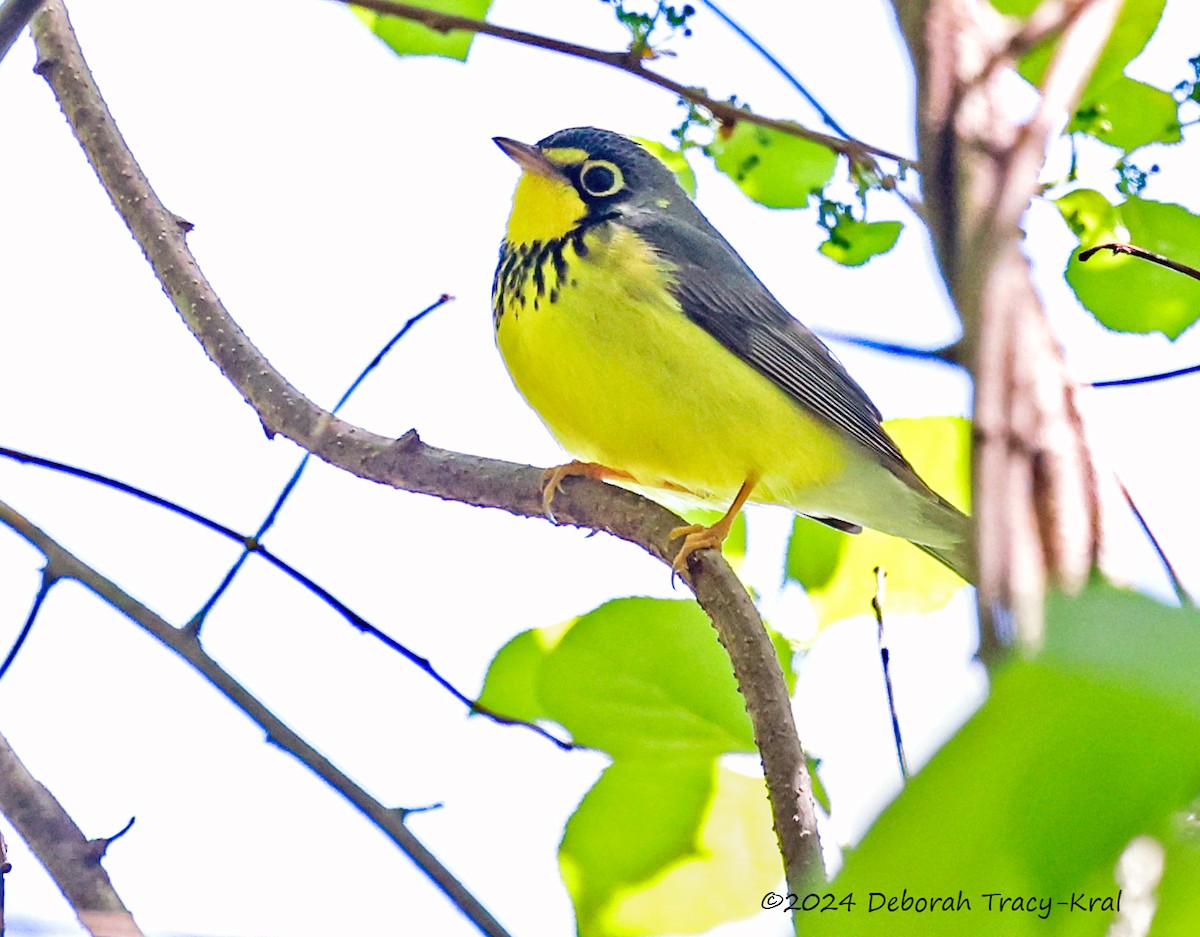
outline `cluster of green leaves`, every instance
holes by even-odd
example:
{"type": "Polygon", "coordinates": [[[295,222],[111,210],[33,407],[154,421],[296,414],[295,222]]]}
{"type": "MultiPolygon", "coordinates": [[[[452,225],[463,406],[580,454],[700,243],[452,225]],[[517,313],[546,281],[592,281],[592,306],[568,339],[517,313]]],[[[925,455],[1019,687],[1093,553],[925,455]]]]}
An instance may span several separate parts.
{"type": "MultiPolygon", "coordinates": [[[[1085,263],[1078,261],[1079,252],[1104,243],[1130,243],[1194,267],[1200,258],[1200,219],[1182,206],[1145,200],[1140,197],[1156,167],[1145,170],[1131,159],[1132,152],[1151,145],[1173,145],[1182,141],[1181,104],[1199,102],[1200,56],[1189,60],[1194,76],[1169,88],[1158,88],[1125,75],[1126,66],[1141,52],[1158,26],[1167,0],[1125,0],[1110,38],[1087,84],[1066,133],[1093,138],[1115,150],[1116,192],[1124,201],[1111,199],[1093,189],[1076,189],[1055,198],[1063,218],[1080,242],[1066,264],[1065,278],[1084,307],[1110,329],[1142,333],[1158,331],[1174,339],[1200,317],[1200,283],[1132,256],[1098,253],[1085,263]]],[[[1041,84],[1056,46],[1052,40],[1028,52],[1019,63],[1019,73],[1034,85],[1041,84]]],[[[1000,12],[1018,17],[1030,14],[1038,0],[991,0],[1000,12]]]]}
{"type": "MultiPolygon", "coordinates": [[[[729,663],[702,611],[691,601],[631,598],[612,601],[563,625],[526,631],[511,640],[492,661],[479,702],[488,707],[532,722],[551,721],[568,730],[575,743],[607,753],[613,760],[568,821],[560,849],[560,867],[575,904],[579,933],[584,937],[699,932],[758,911],[756,897],[776,886],[782,871],[761,776],[741,774],[723,763],[723,755],[756,753],[751,727],[729,663]]],[[[787,644],[775,635],[789,687],[794,683],[787,644]]]]}
{"type": "Polygon", "coordinates": [[[838,154],[826,146],[780,130],[740,121],[731,127],[718,125],[689,105],[688,117],[672,133],[681,144],[679,153],[698,148],[751,199],[771,209],[800,209],[818,205],[818,224],[827,232],[827,239],[820,247],[821,254],[845,266],[858,266],[894,247],[903,225],[895,220],[872,222],[866,221],[867,197],[870,192],[883,187],[883,179],[874,173],[855,172],[857,211],[853,204],[833,200],[826,194],[838,165],[838,154]],[[706,142],[696,142],[694,131],[701,129],[706,142]]]}

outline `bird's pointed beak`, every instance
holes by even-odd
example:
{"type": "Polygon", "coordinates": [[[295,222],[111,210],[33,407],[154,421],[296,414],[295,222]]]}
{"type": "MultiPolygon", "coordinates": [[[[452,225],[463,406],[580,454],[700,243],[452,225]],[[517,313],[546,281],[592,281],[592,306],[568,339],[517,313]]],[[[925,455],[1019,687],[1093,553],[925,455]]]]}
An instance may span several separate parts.
{"type": "Polygon", "coordinates": [[[499,136],[492,138],[499,148],[525,170],[550,179],[559,180],[565,178],[560,168],[552,162],[535,146],[504,137],[499,136]]]}

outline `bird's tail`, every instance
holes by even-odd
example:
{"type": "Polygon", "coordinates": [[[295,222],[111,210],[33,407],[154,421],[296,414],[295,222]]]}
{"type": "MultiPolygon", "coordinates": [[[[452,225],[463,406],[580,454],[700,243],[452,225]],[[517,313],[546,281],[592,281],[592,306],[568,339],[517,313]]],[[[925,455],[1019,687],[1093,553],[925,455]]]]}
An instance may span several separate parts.
{"type": "Polygon", "coordinates": [[[969,584],[973,585],[977,584],[977,566],[975,552],[972,544],[968,542],[951,548],[940,548],[918,543],[913,544],[927,554],[940,562],[963,579],[969,584]]]}
{"type": "Polygon", "coordinates": [[[971,518],[942,498],[935,494],[939,503],[938,507],[942,516],[939,520],[939,526],[953,533],[953,542],[949,545],[933,545],[912,541],[919,549],[940,562],[970,584],[975,585],[978,579],[978,570],[971,518]]]}

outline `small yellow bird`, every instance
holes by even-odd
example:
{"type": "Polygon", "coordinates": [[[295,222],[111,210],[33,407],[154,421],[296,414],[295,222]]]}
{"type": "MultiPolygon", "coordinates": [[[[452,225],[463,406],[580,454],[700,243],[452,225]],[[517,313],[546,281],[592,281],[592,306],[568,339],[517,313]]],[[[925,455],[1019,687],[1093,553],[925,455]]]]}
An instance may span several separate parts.
{"type": "Polygon", "coordinates": [[[924,484],[883,428],[879,411],[821,341],[787,312],[690,200],[665,165],[633,140],[596,128],[572,128],[552,134],[533,146],[498,136],[494,142],[522,168],[492,288],[497,345],[517,389],[575,461],[547,471],[543,497],[547,509],[565,476],[628,480],[647,488],[668,489],[729,507],[723,518],[711,526],[690,526],[673,532],[684,539],[673,566],[682,572],[692,552],[720,546],[746,500],[778,504],[846,531],[866,526],[908,540],[971,581],[974,567],[970,519],[924,484]]]}

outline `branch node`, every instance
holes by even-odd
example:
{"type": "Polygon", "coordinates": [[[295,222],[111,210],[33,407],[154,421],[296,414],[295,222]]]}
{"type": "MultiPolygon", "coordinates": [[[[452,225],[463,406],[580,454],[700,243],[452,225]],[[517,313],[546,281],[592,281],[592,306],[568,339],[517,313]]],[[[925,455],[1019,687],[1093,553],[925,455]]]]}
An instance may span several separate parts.
{"type": "Polygon", "coordinates": [[[128,833],[135,823],[136,817],[131,817],[123,827],[111,836],[87,840],[84,851],[84,857],[90,861],[98,863],[105,855],[109,846],[128,833]]]}
{"type": "Polygon", "coordinates": [[[393,448],[399,452],[406,452],[420,446],[422,442],[416,429],[412,428],[394,441],[393,448]]]}

